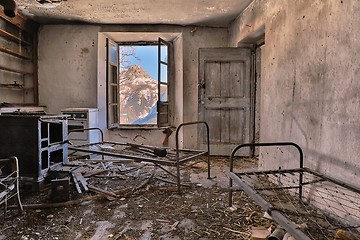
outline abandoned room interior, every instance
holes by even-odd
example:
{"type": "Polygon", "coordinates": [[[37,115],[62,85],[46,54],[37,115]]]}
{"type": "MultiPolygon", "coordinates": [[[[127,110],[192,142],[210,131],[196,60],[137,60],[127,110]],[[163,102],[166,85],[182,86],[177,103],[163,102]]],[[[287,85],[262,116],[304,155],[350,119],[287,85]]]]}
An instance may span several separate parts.
{"type": "Polygon", "coordinates": [[[0,0],[0,239],[92,240],[105,239],[338,239],[360,239],[360,0],[247,0],[207,1],[79,0],[0,0]]]}

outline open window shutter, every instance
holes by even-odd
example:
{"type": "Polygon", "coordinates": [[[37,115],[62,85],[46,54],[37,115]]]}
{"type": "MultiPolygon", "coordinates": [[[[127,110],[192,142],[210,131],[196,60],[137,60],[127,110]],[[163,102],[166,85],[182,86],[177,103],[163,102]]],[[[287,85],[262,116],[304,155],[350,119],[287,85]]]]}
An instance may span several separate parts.
{"type": "Polygon", "coordinates": [[[169,68],[169,59],[170,59],[169,55],[171,43],[159,38],[158,41],[158,94],[157,111],[158,111],[157,118],[157,122],[159,127],[165,126],[169,126],[168,105],[168,90],[169,68]]]}
{"type": "Polygon", "coordinates": [[[118,50],[118,45],[113,41],[107,38],[107,116],[108,128],[113,128],[119,126],[119,90],[118,63],[119,59],[118,50]]]}

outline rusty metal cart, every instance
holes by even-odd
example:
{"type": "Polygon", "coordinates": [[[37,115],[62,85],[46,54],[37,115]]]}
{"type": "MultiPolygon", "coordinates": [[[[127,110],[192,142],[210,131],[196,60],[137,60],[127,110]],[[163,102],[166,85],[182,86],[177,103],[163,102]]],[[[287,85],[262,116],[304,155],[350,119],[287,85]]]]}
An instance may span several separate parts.
{"type": "Polygon", "coordinates": [[[244,144],[239,145],[232,151],[230,159],[229,192],[229,205],[233,206],[233,192],[236,190],[242,190],[266,212],[284,229],[296,239],[300,240],[319,239],[341,239],[336,237],[342,234],[348,235],[350,239],[359,239],[360,217],[360,188],[338,180],[315,171],[308,168],[304,167],[303,152],[299,145],[291,142],[280,142],[276,143],[266,143],[244,144]],[[299,159],[299,168],[289,169],[282,169],[258,171],[238,172],[234,169],[234,156],[239,149],[246,147],[294,147],[298,151],[299,159]]]}

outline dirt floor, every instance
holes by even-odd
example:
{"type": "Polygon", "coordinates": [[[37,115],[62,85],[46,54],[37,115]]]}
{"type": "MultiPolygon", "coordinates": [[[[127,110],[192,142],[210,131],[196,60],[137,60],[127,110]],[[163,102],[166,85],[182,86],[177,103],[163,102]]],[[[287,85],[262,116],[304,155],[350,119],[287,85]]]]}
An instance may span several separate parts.
{"type": "MultiPolygon", "coordinates": [[[[234,208],[228,208],[228,158],[211,157],[211,169],[212,179],[207,179],[207,169],[205,163],[200,163],[182,171],[182,183],[189,185],[181,187],[183,192],[179,195],[171,177],[160,169],[152,165],[142,163],[135,165],[128,164],[116,165],[118,169],[126,170],[127,174],[119,175],[99,174],[87,177],[87,183],[95,188],[80,194],[76,190],[75,186],[71,183],[71,202],[54,203],[51,199],[51,187],[45,187],[40,193],[32,194],[21,194],[24,211],[19,215],[14,208],[8,213],[6,219],[1,215],[2,226],[0,232],[0,240],[7,239],[20,239],[24,240],[37,239],[69,240],[102,239],[162,239],[166,240],[187,239],[250,239],[250,227],[259,226],[269,227],[274,223],[262,217],[264,212],[244,194],[236,191],[234,198],[234,208]],[[106,197],[98,192],[100,188],[108,193],[106,197]],[[57,204],[66,206],[55,207],[57,204]]],[[[236,168],[240,169],[257,168],[257,159],[240,158],[236,163],[236,168]]]]}

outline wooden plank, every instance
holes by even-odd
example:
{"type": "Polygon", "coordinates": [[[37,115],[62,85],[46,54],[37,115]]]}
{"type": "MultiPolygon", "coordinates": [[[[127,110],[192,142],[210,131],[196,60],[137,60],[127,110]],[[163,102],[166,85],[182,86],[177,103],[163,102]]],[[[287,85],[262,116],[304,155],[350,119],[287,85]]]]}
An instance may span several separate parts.
{"type": "Polygon", "coordinates": [[[3,66],[0,65],[0,70],[8,71],[11,72],[21,74],[32,74],[32,72],[28,72],[20,70],[18,70],[10,68],[3,66]]]}
{"type": "Polygon", "coordinates": [[[19,58],[27,60],[31,60],[31,57],[23,55],[19,53],[15,52],[11,50],[0,46],[0,52],[6,53],[19,58]]]}
{"type": "Polygon", "coordinates": [[[230,88],[231,94],[229,94],[233,97],[245,97],[245,90],[244,85],[251,84],[246,82],[250,81],[247,79],[251,76],[244,76],[244,69],[245,65],[243,61],[238,61],[236,62],[232,62],[230,66],[230,77],[232,80],[230,84],[230,88]]]}
{"type": "Polygon", "coordinates": [[[92,185],[88,185],[88,186],[90,190],[103,195],[111,197],[118,198],[119,196],[113,192],[107,191],[96,187],[92,185]]]}
{"type": "Polygon", "coordinates": [[[233,109],[229,111],[230,117],[229,115],[230,121],[229,119],[230,130],[229,143],[238,144],[243,143],[248,139],[244,137],[247,136],[246,131],[249,131],[249,129],[246,129],[246,122],[247,120],[244,113],[245,109],[233,109]]]}
{"type": "Polygon", "coordinates": [[[9,33],[2,29],[0,29],[0,35],[8,39],[9,40],[20,43],[20,44],[25,45],[31,46],[32,45],[31,43],[24,40],[10,33],[9,33]]]}
{"type": "Polygon", "coordinates": [[[207,119],[207,122],[209,126],[209,137],[210,143],[220,143],[221,137],[220,120],[221,116],[221,112],[218,110],[206,109],[205,114],[205,119],[207,119]]]}
{"type": "MultiPolygon", "coordinates": [[[[220,87],[221,95],[221,101],[216,105],[223,107],[222,103],[231,97],[230,92],[231,81],[230,74],[230,62],[222,62],[220,63],[221,79],[220,87]]],[[[223,143],[228,143],[230,138],[230,124],[229,111],[221,107],[220,112],[221,117],[220,120],[220,142],[223,143]]]]}
{"type": "Polygon", "coordinates": [[[90,190],[88,189],[88,185],[85,178],[83,176],[80,172],[76,172],[72,175],[74,175],[77,181],[78,181],[85,191],[86,191],[90,190]]]}
{"type": "Polygon", "coordinates": [[[205,98],[210,97],[217,96],[221,96],[220,85],[220,63],[214,62],[206,62],[205,65],[205,98]]]}
{"type": "Polygon", "coordinates": [[[238,109],[240,108],[249,107],[250,101],[250,99],[246,98],[228,98],[215,97],[208,99],[204,99],[204,106],[208,109],[213,109],[211,110],[220,109],[238,109]]]}
{"type": "Polygon", "coordinates": [[[220,65],[220,93],[221,97],[229,97],[231,96],[230,93],[231,80],[230,75],[230,62],[221,62],[220,65]]]}
{"type": "Polygon", "coordinates": [[[77,179],[75,174],[73,171],[72,175],[75,186],[78,193],[82,193],[82,192],[77,179]]]}
{"type": "Polygon", "coordinates": [[[221,121],[220,129],[221,139],[220,137],[220,142],[225,143],[229,143],[230,139],[230,135],[231,131],[230,126],[230,115],[228,110],[220,110],[221,117],[220,121],[221,121]]]}

